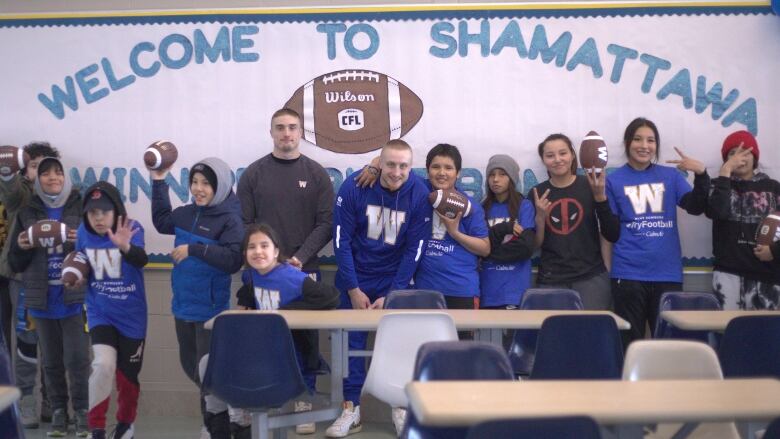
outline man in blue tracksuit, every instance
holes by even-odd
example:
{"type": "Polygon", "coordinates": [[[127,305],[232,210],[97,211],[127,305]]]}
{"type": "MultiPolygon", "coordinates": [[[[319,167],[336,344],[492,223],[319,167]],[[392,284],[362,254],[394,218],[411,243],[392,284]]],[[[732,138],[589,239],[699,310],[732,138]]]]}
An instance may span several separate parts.
{"type": "MultiPolygon", "coordinates": [[[[415,271],[430,229],[431,207],[428,201],[428,190],[421,178],[411,175],[412,151],[409,145],[401,140],[392,140],[383,147],[380,157],[381,174],[377,185],[363,188],[358,187],[356,182],[359,172],[352,174],[341,185],[335,204],[333,237],[334,249],[338,265],[335,284],[342,294],[341,308],[369,309],[382,307],[385,295],[390,291],[407,287],[415,271]]],[[[365,358],[349,358],[349,377],[344,380],[345,405],[342,414],[326,431],[327,437],[343,437],[361,430],[359,400],[365,377],[365,358]]],[[[350,332],[349,347],[353,350],[365,349],[367,333],[363,332],[350,332]]]]}
{"type": "MultiPolygon", "coordinates": [[[[190,170],[190,190],[194,202],[174,209],[170,204],[168,185],[165,181],[168,170],[151,171],[153,180],[152,215],[154,226],[159,233],[175,235],[174,248],[171,254],[175,264],[172,274],[172,308],[179,347],[181,364],[188,377],[200,387],[198,368],[201,358],[208,353],[210,345],[210,331],[203,329],[203,323],[229,308],[231,274],[239,270],[243,261],[241,251],[244,229],[239,201],[232,189],[233,181],[229,166],[219,158],[207,158],[195,164],[190,170]]],[[[204,409],[204,422],[214,439],[229,437],[229,418],[226,410],[215,413],[210,412],[206,402],[201,402],[204,409]]]]}

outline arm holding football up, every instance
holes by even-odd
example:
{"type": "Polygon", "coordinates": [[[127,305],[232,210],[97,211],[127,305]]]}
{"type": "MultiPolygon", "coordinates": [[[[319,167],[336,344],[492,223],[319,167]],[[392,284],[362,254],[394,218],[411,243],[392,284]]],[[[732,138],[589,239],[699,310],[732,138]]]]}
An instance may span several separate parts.
{"type": "Polygon", "coordinates": [[[163,170],[151,170],[150,173],[152,177],[152,218],[155,228],[159,233],[166,234],[175,234],[175,228],[172,217],[172,208],[169,196],[169,185],[164,181],[168,173],[167,169],[163,170]]]}
{"type": "Polygon", "coordinates": [[[488,237],[479,237],[471,236],[460,231],[459,227],[463,214],[459,212],[456,217],[451,219],[443,215],[436,211],[441,221],[445,225],[448,234],[470,252],[478,256],[485,257],[490,254],[490,242],[488,237]]]}

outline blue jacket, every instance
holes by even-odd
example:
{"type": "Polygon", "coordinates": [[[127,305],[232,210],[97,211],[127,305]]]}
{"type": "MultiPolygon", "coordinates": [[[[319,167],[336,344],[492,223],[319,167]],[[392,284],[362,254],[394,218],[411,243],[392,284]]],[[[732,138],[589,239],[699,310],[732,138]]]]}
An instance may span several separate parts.
{"type": "MultiPolygon", "coordinates": [[[[206,321],[229,307],[231,275],[239,270],[242,264],[241,246],[244,234],[244,229],[238,197],[231,190],[225,191],[218,190],[211,205],[200,207],[193,203],[172,210],[167,183],[163,180],[154,180],[153,184],[152,211],[153,223],[158,233],[175,235],[174,246],[189,244],[188,251],[189,256],[175,266],[172,273],[172,287],[173,291],[172,312],[177,319],[189,321],[206,321]]],[[[222,174],[215,169],[218,177],[222,174]]]]}

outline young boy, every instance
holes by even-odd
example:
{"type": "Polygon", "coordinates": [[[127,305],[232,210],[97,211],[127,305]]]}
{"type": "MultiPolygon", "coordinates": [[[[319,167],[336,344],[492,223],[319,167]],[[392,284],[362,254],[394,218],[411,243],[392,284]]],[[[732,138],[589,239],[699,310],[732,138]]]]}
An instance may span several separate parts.
{"type": "MultiPolygon", "coordinates": [[[[97,182],[86,191],[83,206],[84,220],[78,230],[76,249],[87,257],[90,267],[87,288],[87,319],[93,351],[92,371],[89,381],[89,407],[88,420],[93,439],[105,439],[106,417],[113,380],[116,376],[118,396],[117,425],[111,437],[117,439],[132,439],[140,389],[138,377],[142,364],[147,322],[147,309],[142,268],[149,262],[144,247],[144,229],[138,222],[128,219],[126,210],[116,187],[106,182],[97,182]]],[[[82,286],[65,284],[66,288],[82,286]]]]}
{"type": "Polygon", "coordinates": [[[68,419],[67,410],[69,395],[75,412],[77,437],[85,437],[89,434],[87,425],[89,360],[89,340],[84,328],[82,312],[84,291],[64,290],[61,280],[61,266],[65,255],[73,249],[81,217],[81,197],[79,191],[71,188],[71,183],[61,162],[54,157],[46,157],[37,165],[38,176],[34,184],[34,194],[27,205],[18,211],[12,234],[13,238],[9,256],[9,262],[13,271],[22,274],[25,305],[38,330],[49,400],[53,411],[49,437],[64,437],[68,431],[68,419]],[[54,248],[33,248],[27,236],[26,229],[38,221],[45,219],[57,220],[65,223],[69,230],[66,243],[54,248]],[[66,371],[70,377],[66,381],[66,371]]]}
{"type": "MultiPolygon", "coordinates": [[[[195,164],[190,170],[190,189],[194,202],[172,210],[166,180],[168,169],[151,171],[153,182],[152,213],[154,226],[159,233],[175,235],[174,248],[171,255],[175,265],[172,274],[172,308],[179,347],[180,362],[185,373],[196,385],[200,386],[198,367],[201,360],[208,352],[210,345],[210,331],[203,329],[203,323],[229,307],[231,275],[239,270],[242,264],[241,246],[244,234],[244,229],[239,200],[232,190],[232,176],[229,166],[219,158],[206,158],[195,164]]],[[[208,399],[202,399],[204,423],[213,439],[227,438],[230,434],[228,410],[209,406],[208,399]]]]}
{"type": "MultiPolygon", "coordinates": [[[[33,392],[37,379],[39,366],[38,359],[38,336],[37,331],[28,318],[27,311],[20,299],[23,294],[21,275],[12,272],[8,259],[8,255],[12,244],[16,237],[9,235],[3,246],[0,255],[0,275],[9,279],[9,293],[13,317],[13,325],[16,329],[16,351],[13,357],[16,383],[22,394],[20,402],[21,421],[25,428],[38,428],[40,422],[51,422],[51,410],[45,392],[45,380],[41,380],[41,401],[37,400],[33,392]],[[41,406],[40,419],[37,410],[40,401],[41,406]]],[[[59,158],[59,152],[47,142],[32,142],[23,148],[30,158],[27,166],[14,175],[0,178],[0,201],[4,205],[9,234],[15,222],[18,211],[27,206],[34,193],[34,183],[37,178],[38,163],[46,157],[59,158]]],[[[12,341],[7,340],[10,347],[12,341]]]]}

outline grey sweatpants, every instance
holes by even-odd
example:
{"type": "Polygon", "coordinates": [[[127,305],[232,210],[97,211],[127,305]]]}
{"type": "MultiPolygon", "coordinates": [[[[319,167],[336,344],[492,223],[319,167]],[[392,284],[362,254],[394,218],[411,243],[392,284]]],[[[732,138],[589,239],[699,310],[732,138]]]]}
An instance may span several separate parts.
{"type": "Polygon", "coordinates": [[[50,404],[53,410],[67,407],[69,392],[72,406],[74,410],[88,410],[89,406],[88,393],[88,382],[91,369],[89,336],[85,330],[85,323],[81,312],[73,316],[60,319],[33,318],[38,331],[39,341],[41,347],[44,375],[50,404]],[[69,377],[66,381],[66,370],[69,377]]]}
{"type": "Polygon", "coordinates": [[[613,300],[609,273],[606,271],[586,279],[570,283],[556,284],[538,284],[538,288],[563,288],[575,290],[579,293],[585,310],[613,310],[613,300]]]}

